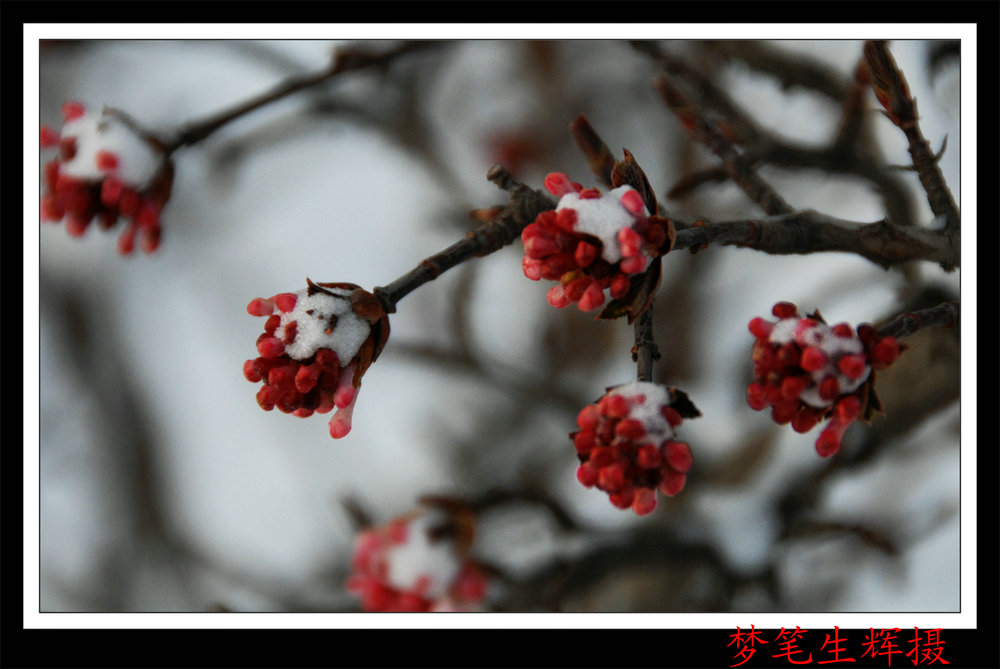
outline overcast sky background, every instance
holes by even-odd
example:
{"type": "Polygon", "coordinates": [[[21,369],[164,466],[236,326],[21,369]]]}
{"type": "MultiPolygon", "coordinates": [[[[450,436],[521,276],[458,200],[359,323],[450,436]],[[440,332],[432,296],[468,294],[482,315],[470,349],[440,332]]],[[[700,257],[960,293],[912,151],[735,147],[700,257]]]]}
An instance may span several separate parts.
{"type": "MultiPolygon", "coordinates": [[[[380,84],[370,74],[344,75],[319,93],[296,95],[232,124],[204,143],[177,153],[172,197],[163,214],[163,242],[156,255],[118,256],[114,234],[91,229],[82,240],[68,237],[62,225],[42,225],[39,234],[40,412],[39,416],[40,606],[42,611],[208,611],[355,610],[337,580],[350,556],[354,528],[339,502],[353,497],[380,522],[409,510],[423,494],[474,494],[485,485],[516,485],[541,461],[549,489],[582,523],[601,535],[662,522],[714,545],[737,573],[775,564],[794,611],[957,611],[959,607],[959,408],[956,402],[913,426],[864,468],[840,473],[823,491],[817,517],[876,528],[898,542],[895,556],[858,545],[848,536],[777,542],[773,503],[790,483],[824,465],[813,449],[817,431],[801,436],[748,409],[743,396],[750,367],[747,322],[783,299],[822,312],[829,322],[880,321],[896,312],[906,277],[843,254],[778,257],[722,247],[664,263],[666,284],[690,271],[695,309],[679,313],[698,322],[682,386],[704,415],[681,426],[698,466],[719,467],[765,433],[771,446],[766,464],[738,486],[690,486],[645,519],[612,508],[604,494],[578,485],[570,440],[575,411],[559,405],[494,427],[492,455],[474,451],[486,414],[504,415],[508,391],[470,373],[401,353],[408,347],[452,342],[450,301],[466,281],[471,292],[468,339],[487,373],[528,385],[538,382],[542,338],[557,321],[608,336],[606,359],[563,378],[567,391],[587,399],[634,377],[630,329],[622,322],[596,324],[572,309],[554,316],[544,297],[547,286],[527,280],[520,270],[520,243],[479,261],[475,275],[459,267],[401,301],[386,351],[365,376],[349,437],[334,442],[321,415],[306,419],[260,410],[241,370],[263,325],[244,310],[250,299],[303,288],[306,279],[384,285],[463,235],[461,212],[505,202],[484,176],[492,161],[489,137],[549,122],[552,163],[525,168],[518,176],[537,189],[547,171],[561,171],[587,186],[595,184],[565,129],[576,113],[585,112],[613,151],[632,150],[670,211],[682,217],[734,218],[758,213],[734,187],[714,187],[688,202],[670,203],[663,194],[686,170],[664,146],[683,140],[678,125],[648,85],[656,67],[621,42],[558,44],[558,90],[542,88],[524,72],[525,49],[516,40],[455,43],[432,75],[416,82],[426,131],[444,166],[434,173],[412,152],[346,112],[299,113],[310,101],[345,105],[368,99],[380,84]]],[[[40,123],[60,124],[59,105],[67,99],[122,108],[148,128],[166,130],[242,101],[293,74],[319,70],[339,41],[100,41],[46,46],[40,56],[40,123]]],[[[732,63],[720,75],[729,93],[770,129],[808,144],[826,141],[840,111],[827,101],[732,63]]],[[[919,104],[921,128],[935,150],[948,137],[941,167],[959,199],[959,69],[955,63],[928,78],[925,42],[896,41],[890,46],[919,104]]],[[[528,509],[482,530],[480,550],[515,574],[529,574],[569,546],[555,536],[543,513],[528,509]]],[[[884,217],[878,197],[859,181],[814,175],[804,180],[776,171],[764,172],[793,205],[863,222],[884,217]]],[[[860,40],[782,43],[849,76],[861,52],[860,40]]],[[[887,164],[909,162],[902,134],[882,117],[874,122],[887,164]]],[[[960,275],[921,265],[916,281],[958,295],[960,275]]],[[[911,173],[920,222],[933,219],[911,173]]],[[[775,605],[752,591],[739,608],[775,605]]],[[[671,319],[669,297],[661,296],[655,318],[671,319]]],[[[672,343],[659,341],[666,359],[672,343]]]]}

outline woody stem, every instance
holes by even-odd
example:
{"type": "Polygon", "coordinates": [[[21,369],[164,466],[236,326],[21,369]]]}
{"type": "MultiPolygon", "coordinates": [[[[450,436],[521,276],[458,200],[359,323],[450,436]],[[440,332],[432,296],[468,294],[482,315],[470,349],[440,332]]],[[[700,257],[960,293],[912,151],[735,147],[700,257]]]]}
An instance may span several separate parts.
{"type": "Polygon", "coordinates": [[[438,43],[430,41],[408,41],[390,50],[380,53],[371,53],[360,50],[338,50],[329,66],[318,72],[289,79],[270,90],[254,97],[229,109],[220,112],[202,120],[193,122],[177,134],[172,140],[164,142],[164,151],[168,156],[180,148],[198,143],[229,123],[271,103],[285,98],[300,91],[319,85],[344,72],[375,66],[386,65],[399,55],[432,46],[438,43]]]}
{"type": "Polygon", "coordinates": [[[484,257],[508,245],[519,238],[523,229],[533,221],[539,213],[555,208],[554,203],[542,193],[531,189],[514,179],[512,175],[499,165],[494,165],[487,174],[487,178],[510,195],[509,204],[501,209],[486,223],[468,232],[465,237],[439,252],[422,260],[414,269],[387,285],[375,288],[374,293],[380,300],[387,313],[394,313],[398,302],[412,291],[426,283],[435,279],[447,270],[475,257],[484,257]]]}
{"type": "Polygon", "coordinates": [[[633,359],[637,365],[637,381],[653,382],[653,362],[661,357],[653,336],[652,319],[653,306],[651,305],[645,309],[634,324],[635,344],[632,350],[633,359]]]}
{"type": "Polygon", "coordinates": [[[921,310],[901,314],[878,330],[880,336],[893,336],[898,338],[907,336],[928,327],[958,327],[960,320],[960,302],[945,302],[937,306],[921,310]]]}

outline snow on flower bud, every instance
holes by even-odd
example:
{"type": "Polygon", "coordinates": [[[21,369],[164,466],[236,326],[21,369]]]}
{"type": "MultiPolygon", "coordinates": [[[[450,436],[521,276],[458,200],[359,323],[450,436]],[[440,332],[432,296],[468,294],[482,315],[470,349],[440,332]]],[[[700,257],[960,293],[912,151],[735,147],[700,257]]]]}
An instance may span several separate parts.
{"type": "Polygon", "coordinates": [[[525,276],[533,280],[545,279],[559,281],[558,288],[548,291],[548,302],[559,309],[575,302],[582,311],[592,311],[603,305],[609,294],[612,299],[621,298],[629,291],[631,277],[644,271],[651,260],[661,254],[661,246],[668,237],[659,220],[650,216],[638,192],[630,185],[623,185],[603,194],[596,189],[583,189],[581,185],[570,181],[566,174],[552,173],[545,178],[545,187],[553,194],[561,198],[555,210],[543,212],[521,232],[525,255],[522,263],[525,276]]]}
{"type": "Polygon", "coordinates": [[[619,508],[630,508],[639,515],[646,515],[656,508],[656,490],[667,496],[676,495],[683,487],[693,461],[689,445],[675,439],[675,428],[682,423],[682,415],[674,405],[684,408],[688,417],[700,415],[683,393],[653,383],[637,381],[610,389],[595,403],[584,407],[576,417],[579,430],[570,434],[581,463],[576,478],[586,487],[596,487],[607,493],[612,504],[619,508]]]}
{"type": "Polygon", "coordinates": [[[489,591],[489,582],[484,572],[469,556],[474,531],[471,513],[463,509],[429,506],[380,526],[363,530],[356,539],[351,572],[346,584],[348,591],[358,596],[365,612],[469,612],[480,611],[489,591]]]}
{"type": "Polygon", "coordinates": [[[750,320],[749,329],[756,340],[753,347],[754,379],[747,389],[747,401],[752,410],[761,411],[770,407],[773,420],[780,424],[790,423],[795,431],[802,433],[809,431],[824,419],[829,421],[817,440],[816,451],[825,458],[837,452],[846,429],[857,418],[870,414],[869,408],[878,408],[874,395],[874,370],[885,368],[899,356],[900,346],[893,337],[880,337],[872,325],[862,324],[854,331],[845,322],[829,327],[817,313],[807,317],[801,316],[795,304],[780,301],[771,311],[778,319],[775,323],[758,317],[750,320]]]}
{"type": "Polygon", "coordinates": [[[314,413],[328,413],[336,409],[329,423],[330,435],[336,439],[349,434],[355,404],[363,375],[382,350],[389,334],[388,319],[377,297],[353,284],[343,283],[313,283],[307,279],[308,287],[295,293],[280,293],[268,299],[256,298],[248,304],[247,310],[251,315],[268,318],[256,345],[259,357],[244,363],[244,376],[249,381],[264,384],[256,396],[261,409],[269,411],[276,407],[281,411],[304,418],[314,413]]]}
{"type": "Polygon", "coordinates": [[[40,139],[42,149],[58,148],[58,156],[45,164],[43,172],[43,192],[40,209],[42,222],[65,221],[67,232],[73,236],[82,236],[95,218],[101,228],[108,229],[124,218],[127,223],[118,240],[118,251],[124,255],[132,253],[137,242],[146,253],[154,252],[161,241],[160,214],[170,196],[173,172],[172,164],[156,143],[141,134],[118,114],[108,110],[90,114],[81,103],[67,101],[62,108],[65,123],[59,131],[42,125],[40,139]]]}

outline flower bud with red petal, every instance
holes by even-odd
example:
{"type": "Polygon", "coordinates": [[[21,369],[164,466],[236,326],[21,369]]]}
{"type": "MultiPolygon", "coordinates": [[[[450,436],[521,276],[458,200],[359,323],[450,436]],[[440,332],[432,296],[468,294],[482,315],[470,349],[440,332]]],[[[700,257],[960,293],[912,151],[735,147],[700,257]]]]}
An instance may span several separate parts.
{"type": "Polygon", "coordinates": [[[613,300],[623,297],[630,289],[630,277],[645,271],[650,260],[659,256],[667,235],[659,219],[650,217],[638,192],[630,186],[624,185],[603,194],[596,189],[584,189],[564,174],[552,173],[545,178],[545,186],[553,194],[561,197],[556,209],[543,212],[521,232],[525,251],[522,270],[532,280],[548,279],[560,282],[548,294],[548,302],[560,309],[574,302],[582,311],[592,311],[603,305],[609,295],[613,300]]]}
{"type": "Polygon", "coordinates": [[[350,431],[352,416],[362,376],[384,347],[389,331],[388,318],[377,298],[354,284],[340,283],[313,283],[307,279],[308,287],[295,293],[280,293],[268,299],[254,298],[246,308],[251,315],[267,318],[264,331],[257,339],[258,357],[244,362],[244,376],[251,382],[264,384],[256,396],[261,408],[267,411],[277,407],[280,411],[302,417],[336,410],[330,420],[329,429],[332,438],[341,438],[350,431]]]}
{"type": "Polygon", "coordinates": [[[63,104],[64,125],[59,131],[43,125],[40,135],[42,149],[58,148],[58,156],[44,165],[41,222],[66,222],[67,232],[73,236],[82,236],[95,219],[104,230],[112,227],[121,219],[127,223],[118,240],[118,251],[124,255],[132,253],[137,243],[147,254],[157,250],[161,237],[160,214],[169,198],[172,185],[173,166],[158,144],[140,133],[119,115],[108,110],[93,114],[77,101],[63,104]]]}
{"type": "Polygon", "coordinates": [[[481,610],[489,592],[489,581],[484,571],[469,556],[474,531],[471,514],[465,511],[434,506],[395,519],[383,526],[363,530],[356,539],[350,574],[346,584],[347,590],[361,598],[361,608],[367,612],[472,612],[481,610]]]}
{"type": "Polygon", "coordinates": [[[880,337],[872,325],[862,324],[854,331],[845,322],[829,327],[817,313],[807,317],[800,315],[796,306],[788,302],[778,302],[771,311],[778,319],[775,323],[758,317],[750,320],[749,329],[755,340],[753,349],[754,379],[747,389],[747,401],[751,408],[758,411],[770,408],[775,422],[782,424],[790,423],[797,432],[807,432],[824,420],[829,421],[815,444],[820,456],[826,457],[838,452],[845,429],[864,413],[864,409],[873,393],[874,370],[887,368],[898,357],[901,347],[893,337],[880,337]]]}
{"type": "Polygon", "coordinates": [[[676,440],[675,429],[682,423],[682,416],[673,405],[677,399],[673,390],[653,383],[638,381],[609,389],[596,403],[583,407],[577,418],[578,430],[570,434],[581,463],[577,472],[578,479],[585,487],[596,487],[607,493],[612,504],[619,508],[630,508],[640,516],[652,512],[657,505],[656,490],[667,496],[676,495],[683,487],[692,463],[691,449],[686,443],[676,440]]]}

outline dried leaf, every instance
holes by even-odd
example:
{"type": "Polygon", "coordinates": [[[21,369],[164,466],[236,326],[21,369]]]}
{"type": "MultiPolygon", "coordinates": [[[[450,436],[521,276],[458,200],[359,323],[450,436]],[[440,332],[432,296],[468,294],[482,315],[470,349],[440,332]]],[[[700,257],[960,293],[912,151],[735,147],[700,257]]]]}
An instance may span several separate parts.
{"type": "Polygon", "coordinates": [[[611,176],[612,186],[616,188],[623,185],[628,185],[637,190],[642,198],[643,202],[650,214],[657,214],[657,201],[653,189],[644,172],[635,160],[633,155],[625,148],[623,160],[615,163],[611,176]]]}
{"type": "Polygon", "coordinates": [[[670,406],[680,414],[682,418],[696,418],[702,415],[700,411],[691,401],[686,393],[674,387],[668,387],[671,398],[670,406]]]}

